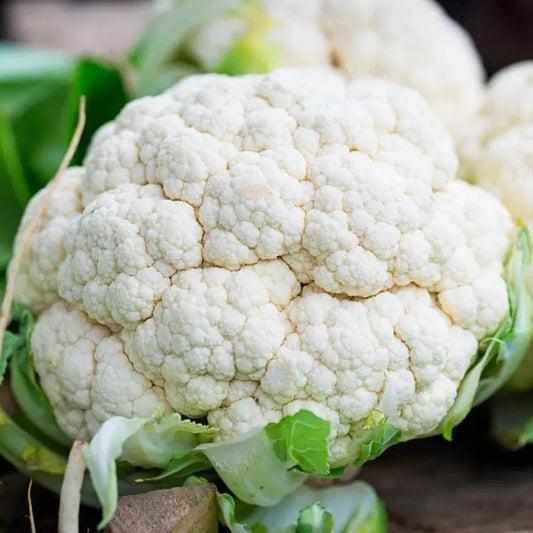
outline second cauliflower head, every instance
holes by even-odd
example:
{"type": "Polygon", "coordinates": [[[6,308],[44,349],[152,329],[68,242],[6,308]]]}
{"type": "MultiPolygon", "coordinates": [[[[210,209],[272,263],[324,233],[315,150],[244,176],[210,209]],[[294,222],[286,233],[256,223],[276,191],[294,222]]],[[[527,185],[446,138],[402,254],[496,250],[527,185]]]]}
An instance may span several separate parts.
{"type": "Polygon", "coordinates": [[[533,145],[533,61],[526,61],[506,67],[491,79],[482,105],[477,115],[465,132],[458,145],[462,161],[462,173],[464,177],[487,189],[499,198],[508,208],[513,216],[524,221],[529,227],[533,228],[533,145]]]}
{"type": "MultiPolygon", "coordinates": [[[[461,172],[463,177],[488,190],[504,203],[513,217],[529,227],[530,235],[533,227],[533,61],[524,61],[507,67],[495,75],[489,83],[483,103],[475,119],[466,130],[458,145],[461,157],[461,172]]],[[[510,386],[517,389],[531,389],[533,385],[533,345],[531,345],[528,357],[510,382],[510,386]]],[[[530,291],[533,295],[533,268],[530,268],[528,279],[530,291]]]]}
{"type": "Polygon", "coordinates": [[[243,74],[267,71],[277,67],[336,66],[352,79],[371,76],[386,79],[418,90],[428,101],[434,110],[451,132],[459,133],[477,108],[482,97],[484,73],[480,58],[470,36],[433,0],[230,0],[226,9],[211,10],[216,14],[202,24],[194,26],[188,3],[177,0],[161,0],[157,11],[163,20],[173,8],[177,19],[186,20],[190,17],[192,27],[177,53],[203,70],[232,74],[243,74]]]}
{"type": "MultiPolygon", "coordinates": [[[[433,432],[448,412],[482,339],[494,333],[509,310],[503,263],[515,231],[507,210],[486,191],[456,180],[457,159],[450,139],[423,99],[414,91],[381,81],[366,80],[347,82],[334,70],[282,69],[269,74],[234,77],[207,75],[190,77],[161,95],[134,101],[96,135],[83,167],[68,170],[25,257],[24,272],[42,270],[30,284],[20,277],[16,298],[39,314],[31,341],[35,367],[62,429],[71,437],[90,438],[111,415],[149,417],[160,404],[168,411],[206,420],[220,429],[217,439],[226,440],[305,408],[332,422],[331,464],[344,465],[353,459],[353,445],[376,410],[384,411],[406,440],[433,432]],[[53,208],[63,200],[69,209],[53,208]]],[[[29,214],[42,202],[42,194],[33,201],[29,214]]]]}

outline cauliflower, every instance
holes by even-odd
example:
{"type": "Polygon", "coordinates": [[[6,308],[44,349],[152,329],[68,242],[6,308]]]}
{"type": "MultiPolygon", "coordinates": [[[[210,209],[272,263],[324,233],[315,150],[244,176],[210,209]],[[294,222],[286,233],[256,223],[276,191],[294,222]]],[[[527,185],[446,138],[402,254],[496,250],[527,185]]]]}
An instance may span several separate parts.
{"type": "Polygon", "coordinates": [[[515,231],[510,215],[499,201],[481,189],[454,179],[458,162],[451,140],[417,92],[378,80],[345,81],[338,72],[322,69],[281,69],[266,75],[231,77],[213,74],[190,77],[161,95],[134,101],[96,135],[82,169],[68,170],[24,261],[24,273],[42,270],[43,275],[18,280],[17,299],[39,315],[30,341],[34,364],[61,428],[71,438],[91,438],[110,417],[148,417],[161,405],[166,412],[204,420],[218,429],[216,440],[225,442],[305,409],[330,423],[330,465],[343,466],[356,459],[356,444],[378,412],[384,413],[405,440],[429,434],[438,428],[454,404],[461,383],[478,352],[482,340],[496,333],[510,312],[504,265],[515,231]]]}
{"type": "MultiPolygon", "coordinates": [[[[463,177],[487,189],[505,204],[514,218],[521,221],[531,229],[533,228],[533,155],[533,60],[509,66],[499,73],[490,81],[483,104],[476,118],[467,130],[459,145],[462,166],[461,171],[463,177]]],[[[526,390],[533,386],[533,347],[530,347],[528,357],[509,383],[511,389],[526,390]]],[[[533,269],[529,270],[529,290],[533,292],[533,269]]]]}
{"type": "Polygon", "coordinates": [[[482,186],[498,197],[508,208],[514,217],[533,227],[533,197],[531,193],[533,182],[533,61],[516,64],[506,68],[496,75],[489,84],[485,98],[478,115],[468,129],[459,145],[462,161],[462,173],[464,177],[482,186]]]}
{"type": "MultiPolygon", "coordinates": [[[[198,15],[194,18],[184,4],[167,0],[157,10],[162,26],[173,9],[177,21],[190,20],[188,32],[179,43],[178,57],[186,56],[190,69],[190,60],[202,70],[234,74],[265,72],[276,67],[332,65],[339,67],[352,79],[369,76],[387,79],[416,89],[424,96],[451,132],[459,133],[478,107],[482,96],[484,74],[480,59],[469,36],[432,0],[235,0],[226,7],[198,2],[198,15]]],[[[146,54],[147,62],[154,61],[155,49],[146,54]]],[[[151,41],[150,30],[157,34],[156,23],[148,31],[146,42],[151,41]]],[[[146,73],[153,78],[154,72],[146,73]]]]}
{"type": "MultiPolygon", "coordinates": [[[[85,169],[78,167],[68,168],[64,174],[62,181],[61,188],[53,193],[49,202],[49,207],[45,213],[43,224],[33,239],[30,247],[26,250],[17,281],[19,287],[18,296],[19,303],[30,307],[37,312],[43,310],[57,300],[58,272],[59,263],[65,259],[64,243],[64,232],[70,221],[82,211],[81,192],[81,184],[85,174],[85,169]]],[[[28,206],[20,225],[19,236],[23,233],[32,218],[40,209],[47,191],[45,188],[35,195],[28,206]]],[[[15,240],[15,248],[20,247],[20,239],[15,240]]]]}

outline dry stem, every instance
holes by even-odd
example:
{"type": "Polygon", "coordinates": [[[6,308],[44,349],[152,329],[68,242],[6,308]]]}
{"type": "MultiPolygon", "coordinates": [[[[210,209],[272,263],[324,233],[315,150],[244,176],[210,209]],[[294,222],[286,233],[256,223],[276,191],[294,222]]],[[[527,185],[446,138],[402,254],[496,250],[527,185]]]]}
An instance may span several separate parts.
{"type": "Polygon", "coordinates": [[[10,312],[13,300],[16,284],[17,277],[21,267],[23,257],[32,237],[37,230],[42,219],[48,208],[52,194],[57,190],[64,172],[69,165],[75,153],[82,135],[85,124],[85,97],[81,96],[80,101],[78,122],[66,153],[54,177],[49,184],[47,192],[44,196],[40,207],[29,221],[26,227],[20,235],[18,244],[8,270],[7,283],[4,298],[0,312],[0,350],[3,345],[4,334],[9,322],[10,312]]]}
{"type": "Polygon", "coordinates": [[[36,527],[34,517],[32,501],[31,495],[31,491],[33,483],[32,479],[29,480],[27,495],[28,505],[29,511],[29,515],[30,527],[31,533],[36,533],[36,527]]]}

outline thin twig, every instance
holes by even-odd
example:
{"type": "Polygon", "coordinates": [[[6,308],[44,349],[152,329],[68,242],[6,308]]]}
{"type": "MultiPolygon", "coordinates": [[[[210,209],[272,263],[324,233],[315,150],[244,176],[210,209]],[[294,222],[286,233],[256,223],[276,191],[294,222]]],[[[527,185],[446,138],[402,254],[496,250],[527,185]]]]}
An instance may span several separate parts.
{"type": "Polygon", "coordinates": [[[3,340],[4,334],[9,322],[10,312],[16,286],[17,277],[20,270],[25,251],[33,235],[38,229],[43,216],[47,210],[52,196],[59,185],[64,172],[69,165],[75,153],[82,135],[85,124],[85,96],[81,96],[80,101],[78,122],[66,153],[54,177],[49,183],[47,192],[44,196],[40,207],[30,220],[20,235],[19,242],[9,267],[7,281],[4,298],[0,312],[0,348],[3,344],[3,340]]]}
{"type": "Polygon", "coordinates": [[[36,533],[36,527],[34,517],[31,493],[33,482],[32,478],[29,481],[27,493],[28,506],[29,510],[29,515],[30,527],[31,533],[36,533]]]}
{"type": "Polygon", "coordinates": [[[58,527],[58,533],[79,533],[79,512],[81,497],[81,493],[86,465],[84,454],[88,446],[88,442],[75,441],[72,447],[63,479],[60,496],[59,518],[58,527]]]}

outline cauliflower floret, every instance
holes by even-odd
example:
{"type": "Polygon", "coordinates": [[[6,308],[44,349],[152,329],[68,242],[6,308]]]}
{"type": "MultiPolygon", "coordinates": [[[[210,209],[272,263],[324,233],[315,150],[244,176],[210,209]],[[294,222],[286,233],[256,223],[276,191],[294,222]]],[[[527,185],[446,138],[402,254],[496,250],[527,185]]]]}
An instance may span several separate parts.
{"type": "Polygon", "coordinates": [[[332,422],[331,451],[333,464],[347,464],[369,416],[381,408],[407,439],[433,432],[453,404],[459,385],[478,350],[478,341],[493,333],[509,311],[503,267],[514,229],[509,214],[497,200],[473,186],[454,180],[458,162],[451,141],[422,98],[411,90],[381,81],[346,82],[333,70],[292,69],[238,78],[210,75],[189,78],[161,96],[132,103],[96,137],[88,155],[82,187],[83,211],[67,222],[55,270],[60,301],[50,308],[45,291],[32,343],[35,365],[61,424],[70,435],[91,436],[106,419],[115,414],[144,416],[160,402],[167,410],[206,420],[219,429],[218,439],[228,439],[305,408],[332,422]],[[102,155],[108,148],[112,163],[108,165],[102,155]]]}
{"type": "Polygon", "coordinates": [[[533,60],[513,65],[503,70],[494,77],[489,84],[484,102],[476,119],[461,140],[459,146],[462,162],[462,176],[486,188],[505,204],[515,218],[523,220],[528,226],[533,227],[533,197],[531,193],[533,182],[533,60]]]}
{"type": "MultiPolygon", "coordinates": [[[[81,182],[85,175],[85,168],[73,167],[66,170],[62,178],[59,186],[50,197],[39,228],[31,243],[25,252],[16,285],[15,300],[37,312],[43,310],[57,300],[58,272],[60,265],[65,258],[66,253],[64,247],[64,233],[70,222],[82,211],[81,194],[81,182]]],[[[24,215],[19,231],[19,237],[37,212],[41,210],[43,201],[49,189],[45,188],[32,199],[24,215]]],[[[15,248],[21,244],[18,238],[15,244],[15,248]]]]}
{"type": "MultiPolygon", "coordinates": [[[[366,300],[339,300],[310,286],[289,306],[289,317],[295,328],[273,359],[260,383],[262,393],[257,404],[268,412],[274,405],[283,415],[290,414],[295,402],[306,401],[306,408],[318,413],[324,405],[335,413],[339,420],[333,427],[334,435],[339,438],[348,435],[355,439],[358,424],[366,419],[374,409],[378,408],[386,384],[393,393],[397,403],[394,423],[403,430],[407,438],[424,432],[427,428],[436,426],[453,403],[457,387],[477,347],[475,336],[452,324],[449,318],[435,303],[427,291],[412,286],[388,292],[366,300]],[[454,356],[449,358],[453,348],[454,356]]],[[[221,414],[214,414],[215,419],[221,419],[221,414]]]]}
{"type": "MultiPolygon", "coordinates": [[[[120,151],[136,150],[143,167],[135,170],[135,179],[144,174],[144,183],[158,182],[172,199],[190,202],[199,207],[198,217],[204,231],[203,259],[206,263],[230,269],[282,256],[295,271],[300,282],[313,281],[326,291],[366,297],[400,284],[418,283],[428,287],[441,281],[443,257],[422,234],[434,210],[432,191],[441,189],[452,179],[458,162],[445,131],[438,126],[428,106],[415,92],[379,81],[357,81],[346,85],[335,71],[321,71],[321,87],[311,96],[315,69],[294,71],[286,70],[262,77],[231,78],[209,75],[183,82],[163,95],[154,108],[153,123],[147,119],[144,99],[137,102],[144,129],[132,117],[135,104],[126,107],[127,121],[120,115],[115,123],[116,137],[98,136],[87,159],[88,174],[83,196],[90,198],[121,183],[124,173],[132,170],[128,160],[123,166],[100,164],[101,145],[113,147],[115,139],[127,139],[126,131],[135,134],[136,141],[124,141],[131,147],[120,151]],[[228,104],[235,112],[229,122],[219,109],[228,104]],[[195,171],[194,192],[183,179],[195,171]],[[168,115],[163,112],[162,105],[168,105],[168,115]],[[202,138],[189,143],[196,135],[202,138]]],[[[87,311],[100,322],[109,324],[109,314],[87,311]]],[[[72,285],[66,274],[65,284],[72,285]]]]}
{"type": "Polygon", "coordinates": [[[148,417],[162,405],[168,406],[162,390],[134,370],[124,351],[122,340],[105,327],[97,324],[82,311],[75,309],[69,304],[59,301],[41,314],[33,332],[31,343],[35,366],[47,395],[53,406],[58,423],[69,437],[86,439],[95,433],[106,419],[114,415],[148,417]]]}
{"type": "Polygon", "coordinates": [[[310,204],[313,192],[312,184],[305,180],[306,160],[295,150],[286,147],[279,150],[265,150],[260,153],[244,152],[230,161],[228,168],[214,175],[208,182],[205,198],[199,211],[200,220],[206,231],[204,250],[204,260],[233,270],[243,264],[252,264],[261,259],[272,259],[301,249],[301,239],[305,224],[306,210],[310,204]],[[289,164],[284,168],[285,161],[289,164]]]}
{"type": "Polygon", "coordinates": [[[477,184],[481,185],[501,200],[507,207],[515,218],[523,220],[529,227],[533,229],[533,195],[531,191],[533,187],[533,116],[530,124],[522,127],[515,127],[493,140],[486,148],[483,155],[475,164],[475,173],[473,177],[477,184]]]}
{"type": "Polygon", "coordinates": [[[177,271],[198,266],[202,259],[201,245],[202,229],[196,220],[193,208],[187,203],[168,200],[158,185],[141,186],[133,184],[124,184],[97,197],[67,229],[64,241],[67,255],[60,267],[58,288],[60,296],[69,302],[81,304],[90,317],[105,325],[131,327],[152,315],[154,306],[170,283],[170,277],[177,271]]]}
{"type": "Polygon", "coordinates": [[[234,272],[218,268],[193,269],[176,275],[150,320],[145,322],[133,333],[125,332],[126,349],[134,365],[154,382],[164,387],[168,398],[174,409],[189,416],[202,416],[228,402],[231,384],[235,387],[236,381],[249,382],[258,381],[290,330],[290,324],[283,309],[300,290],[300,286],[288,267],[281,260],[270,263],[263,263],[234,272]]]}
{"type": "MultiPolygon", "coordinates": [[[[466,32],[448,16],[438,4],[432,0],[260,0],[259,8],[236,10],[217,16],[193,32],[188,48],[195,61],[207,71],[219,71],[226,57],[248,38],[256,44],[245,53],[252,56],[270,53],[270,63],[277,67],[337,66],[351,79],[373,76],[390,80],[414,88],[426,98],[440,118],[452,132],[459,133],[476,110],[482,97],[484,74],[480,59],[472,41],[466,32]]],[[[259,60],[256,69],[265,65],[259,60]]]]}
{"type": "MultiPolygon", "coordinates": [[[[470,140],[471,144],[464,147],[473,150],[481,150],[493,140],[513,128],[530,124],[533,120],[533,61],[525,61],[505,67],[491,79],[474,121],[469,126],[465,140],[470,140]]],[[[476,157],[475,152],[471,156],[476,157]]]]}

